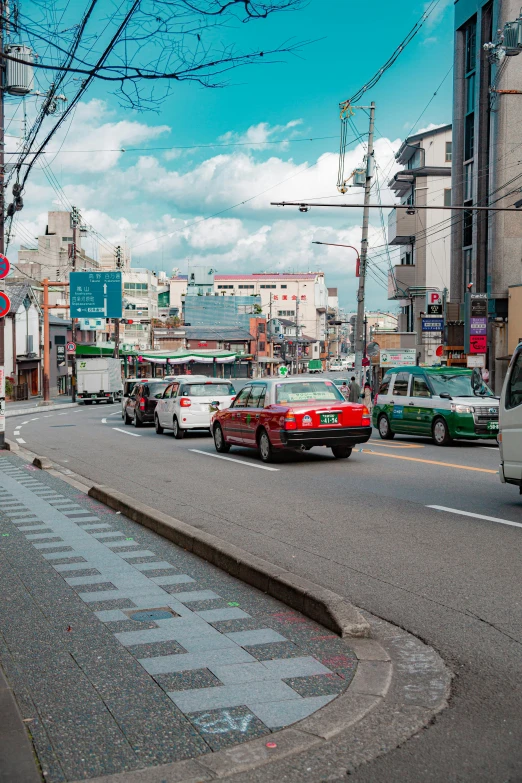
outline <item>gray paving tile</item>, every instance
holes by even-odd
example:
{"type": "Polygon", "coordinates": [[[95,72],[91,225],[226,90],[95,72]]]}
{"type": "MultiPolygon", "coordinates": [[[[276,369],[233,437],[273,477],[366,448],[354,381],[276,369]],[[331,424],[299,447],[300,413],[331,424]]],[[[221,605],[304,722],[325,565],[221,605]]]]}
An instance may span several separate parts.
{"type": "Polygon", "coordinates": [[[214,665],[229,663],[233,663],[250,662],[256,660],[241,648],[231,648],[222,650],[208,651],[200,653],[191,653],[138,660],[148,673],[153,675],[162,673],[179,672],[203,668],[214,665]]]}
{"type": "Polygon", "coordinates": [[[133,551],[117,553],[120,557],[124,559],[129,560],[137,558],[150,557],[155,557],[155,554],[153,552],[146,550],[140,550],[136,551],[133,551]]]}
{"type": "Polygon", "coordinates": [[[37,541],[45,539],[49,539],[55,542],[57,541],[59,542],[64,540],[61,537],[56,535],[53,531],[49,532],[31,533],[25,536],[28,541],[37,541]]]}
{"type": "Polygon", "coordinates": [[[192,583],[196,581],[193,578],[185,574],[175,574],[171,575],[155,577],[149,577],[151,581],[158,585],[166,585],[177,584],[192,583]]]}
{"type": "Polygon", "coordinates": [[[117,608],[113,610],[104,610],[96,612],[95,613],[99,620],[105,623],[117,621],[126,621],[128,618],[126,614],[117,608]]]}
{"type": "Polygon", "coordinates": [[[163,690],[168,691],[175,691],[190,690],[221,685],[220,681],[207,669],[197,669],[195,670],[180,672],[174,672],[166,674],[157,674],[153,677],[163,690]]]}
{"type": "Polygon", "coordinates": [[[291,701],[275,701],[271,703],[261,703],[248,700],[247,706],[263,723],[273,730],[287,726],[295,722],[303,719],[324,706],[336,696],[332,695],[327,695],[300,699],[291,701]]]}
{"type": "Polygon", "coordinates": [[[30,525],[18,526],[18,530],[24,532],[40,530],[44,530],[46,531],[51,529],[43,523],[38,523],[40,524],[30,525]]]}
{"type": "Polygon", "coordinates": [[[59,572],[67,572],[72,571],[83,570],[89,564],[84,560],[82,558],[81,562],[71,562],[59,564],[53,564],[54,569],[59,572]]]}
{"type": "Polygon", "coordinates": [[[137,563],[133,566],[137,569],[141,571],[150,571],[159,570],[172,569],[175,567],[167,562],[163,561],[159,561],[155,562],[151,562],[137,563]]]}
{"type": "Polygon", "coordinates": [[[210,590],[199,590],[201,591],[181,592],[176,594],[176,599],[182,603],[189,603],[195,601],[209,600],[213,600],[220,599],[220,596],[210,590]]]}
{"type": "Polygon", "coordinates": [[[349,683],[332,671],[327,674],[323,674],[310,676],[286,678],[283,681],[287,684],[302,697],[308,697],[330,695],[338,695],[347,689],[349,683]]]}
{"type": "Polygon", "coordinates": [[[283,636],[269,628],[262,628],[262,629],[246,631],[242,631],[226,634],[227,636],[241,646],[250,646],[288,641],[283,636]]]}
{"type": "Polygon", "coordinates": [[[121,531],[107,531],[105,532],[92,532],[91,535],[98,540],[113,537],[120,537],[124,535],[121,531]]]}
{"type": "Polygon", "coordinates": [[[239,664],[224,666],[212,666],[211,671],[224,685],[251,682],[258,680],[280,680],[293,677],[307,677],[311,675],[331,674],[330,670],[325,667],[314,658],[305,656],[293,658],[246,664],[239,664]]]}
{"type": "Polygon", "coordinates": [[[210,710],[225,707],[235,707],[249,703],[258,705],[262,703],[300,699],[299,695],[288,686],[281,682],[266,681],[257,681],[244,684],[230,685],[224,685],[220,687],[202,688],[190,691],[168,692],[169,696],[174,702],[185,714],[205,710],[210,710]]]}
{"type": "Polygon", "coordinates": [[[84,585],[105,584],[109,581],[105,575],[96,575],[94,576],[70,577],[66,577],[65,581],[71,586],[84,585]]]}
{"type": "Polygon", "coordinates": [[[88,524],[84,525],[84,524],[79,525],[79,527],[85,531],[97,530],[110,527],[110,525],[106,523],[99,523],[97,524],[88,524]]]}
{"type": "Polygon", "coordinates": [[[213,710],[208,710],[198,713],[194,713],[188,716],[190,721],[202,735],[213,751],[218,751],[224,748],[270,734],[270,730],[245,706],[213,710]]]}
{"type": "Polygon", "coordinates": [[[231,608],[214,609],[197,612],[198,616],[210,623],[215,623],[221,621],[226,621],[236,619],[250,618],[250,616],[239,608],[237,607],[229,607],[231,608]]]}

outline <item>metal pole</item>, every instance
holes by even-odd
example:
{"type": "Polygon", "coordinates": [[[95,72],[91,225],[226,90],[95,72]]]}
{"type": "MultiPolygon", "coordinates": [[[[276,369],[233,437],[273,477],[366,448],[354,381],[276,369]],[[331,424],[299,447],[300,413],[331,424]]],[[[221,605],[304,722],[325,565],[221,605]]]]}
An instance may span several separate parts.
{"type": "Polygon", "coordinates": [[[44,402],[50,402],[50,349],[49,304],[49,282],[48,278],[45,278],[42,283],[43,287],[43,312],[44,332],[43,336],[44,346],[43,383],[43,392],[44,402]]]}
{"type": "Polygon", "coordinates": [[[362,231],[360,259],[360,270],[359,285],[357,297],[357,309],[355,342],[356,356],[355,366],[357,370],[362,371],[363,350],[365,350],[363,334],[363,327],[365,308],[365,285],[368,245],[369,209],[374,160],[373,156],[374,152],[373,144],[374,128],[375,104],[372,100],[370,111],[370,120],[369,124],[367,158],[362,231]]]}
{"type": "MultiPolygon", "coordinates": [[[[0,61],[0,254],[5,252],[4,234],[4,142],[5,138],[4,133],[4,79],[3,75],[4,71],[4,63],[3,58],[0,61]]],[[[0,450],[5,449],[5,317],[0,319],[0,450]]],[[[0,55],[3,54],[3,47],[4,43],[3,38],[3,22],[0,22],[0,55]]],[[[5,18],[5,2],[1,1],[0,6],[2,18],[5,18]]],[[[0,281],[0,292],[5,290],[3,281],[0,281]]],[[[13,355],[13,368],[15,367],[16,359],[16,355],[13,355]]]]}
{"type": "Polygon", "coordinates": [[[115,319],[115,333],[114,337],[115,341],[114,352],[114,358],[119,358],[119,349],[120,327],[120,319],[115,319]]]}

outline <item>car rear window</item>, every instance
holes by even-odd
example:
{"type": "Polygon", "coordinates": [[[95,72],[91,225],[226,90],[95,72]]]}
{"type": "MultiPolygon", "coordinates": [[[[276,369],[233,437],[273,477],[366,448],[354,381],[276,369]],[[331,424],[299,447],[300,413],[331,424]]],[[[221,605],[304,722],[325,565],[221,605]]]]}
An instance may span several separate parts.
{"type": "Polygon", "coordinates": [[[300,382],[286,383],[276,384],[276,403],[287,403],[313,401],[344,401],[344,397],[332,381],[318,381],[306,382],[302,381],[300,382]]]}
{"type": "Polygon", "coordinates": [[[132,393],[136,385],[137,381],[134,381],[130,382],[126,382],[125,387],[124,396],[129,397],[132,393]]]}
{"type": "Polygon", "coordinates": [[[236,393],[234,387],[229,383],[203,383],[199,384],[187,384],[182,387],[181,395],[193,397],[205,397],[210,396],[214,397],[225,396],[232,396],[236,393]]]}
{"type": "Polygon", "coordinates": [[[169,384],[165,382],[159,383],[149,383],[147,386],[149,394],[149,397],[154,397],[158,398],[162,397],[165,390],[169,384]]]}

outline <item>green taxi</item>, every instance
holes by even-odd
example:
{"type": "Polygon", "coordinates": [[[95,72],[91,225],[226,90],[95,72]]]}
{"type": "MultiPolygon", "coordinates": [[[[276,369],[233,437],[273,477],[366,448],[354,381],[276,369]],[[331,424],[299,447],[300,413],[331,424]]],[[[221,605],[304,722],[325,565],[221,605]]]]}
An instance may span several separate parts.
{"type": "Polygon", "coordinates": [[[382,439],[391,439],[397,434],[407,434],[431,436],[436,444],[442,446],[450,444],[453,439],[489,439],[497,437],[499,424],[499,400],[482,380],[479,371],[465,368],[447,367],[424,367],[412,366],[389,369],[386,373],[374,401],[373,412],[373,425],[377,428],[382,439]]]}

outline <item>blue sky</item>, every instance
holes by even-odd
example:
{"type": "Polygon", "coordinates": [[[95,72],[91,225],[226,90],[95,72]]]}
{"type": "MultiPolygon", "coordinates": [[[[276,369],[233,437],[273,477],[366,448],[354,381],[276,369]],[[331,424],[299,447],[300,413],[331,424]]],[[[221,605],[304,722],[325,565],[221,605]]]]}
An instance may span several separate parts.
{"type": "MultiPolygon", "coordinates": [[[[51,143],[56,154],[45,156],[51,171],[34,171],[25,191],[25,209],[20,215],[12,250],[44,230],[46,212],[74,203],[103,237],[90,251],[99,252],[109,243],[130,245],[134,264],[170,272],[174,266],[186,272],[187,263],[209,263],[220,272],[324,269],[329,285],[338,287],[342,304],[349,308],[355,305],[354,255],[349,251],[310,245],[313,239],[359,245],[361,215],[355,210],[313,209],[303,216],[294,209],[269,207],[270,200],[338,197],[336,182],[339,126],[338,104],[368,80],[394,49],[426,8],[422,2],[392,3],[376,0],[372,5],[358,0],[311,0],[301,11],[276,14],[266,20],[234,25],[213,33],[216,42],[236,43],[241,50],[276,48],[287,40],[312,41],[296,55],[286,55],[277,62],[241,68],[228,74],[228,87],[207,90],[194,83],[177,84],[156,112],[137,112],[122,106],[101,82],[92,86],[73,116],[51,143]],[[229,144],[242,141],[242,146],[219,146],[196,149],[195,145],[229,144]],[[286,140],[284,144],[258,145],[253,142],[286,140]],[[334,137],[310,142],[298,140],[317,137],[334,137]],[[169,151],[155,147],[188,147],[169,151]],[[107,152],[124,147],[125,153],[107,152]]],[[[452,3],[441,0],[432,18],[374,89],[367,93],[363,102],[376,101],[376,152],[383,188],[399,143],[411,129],[452,64],[452,3]]],[[[388,307],[385,282],[387,262],[377,212],[369,238],[377,256],[368,283],[368,307],[388,307]]],[[[451,121],[451,73],[415,129],[451,121]]],[[[64,1],[44,5],[49,22],[61,21],[61,28],[78,21],[85,4],[71,1],[62,16],[64,1]]],[[[349,170],[362,161],[363,147],[351,145],[347,165],[349,170]]],[[[367,128],[367,117],[359,111],[354,119],[360,133],[367,128]]],[[[37,19],[37,11],[22,0],[22,12],[37,19]]],[[[64,92],[71,97],[78,85],[70,79],[64,92]]],[[[35,111],[39,99],[28,103],[29,114],[35,111]]],[[[49,51],[40,45],[39,54],[45,58],[49,51]]],[[[103,2],[105,14],[113,6],[103,2]]],[[[392,199],[385,190],[383,200],[392,199]]]]}

